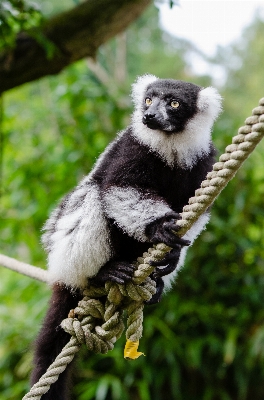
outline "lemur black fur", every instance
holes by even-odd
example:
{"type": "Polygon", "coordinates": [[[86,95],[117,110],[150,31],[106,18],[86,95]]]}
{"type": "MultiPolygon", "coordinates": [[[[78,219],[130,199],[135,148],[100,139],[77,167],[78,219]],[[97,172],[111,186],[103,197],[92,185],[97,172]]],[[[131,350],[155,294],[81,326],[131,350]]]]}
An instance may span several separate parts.
{"type": "MultiPolygon", "coordinates": [[[[99,158],[90,174],[69,194],[65,197],[46,223],[44,229],[43,242],[48,254],[50,282],[53,286],[53,294],[48,312],[36,343],[35,366],[32,377],[32,383],[36,382],[55,358],[69,339],[69,335],[60,329],[60,323],[67,315],[68,311],[76,306],[80,297],[79,290],[85,286],[88,278],[100,284],[108,279],[122,284],[131,279],[134,269],[131,263],[154,243],[162,242],[172,247],[172,251],[160,262],[155,264],[156,268],[152,276],[156,280],[158,289],[152,302],[159,301],[164,285],[168,289],[178,270],[183,264],[188,245],[192,243],[204,227],[209,218],[207,213],[201,216],[197,222],[181,240],[172,231],[178,230],[175,224],[183,207],[199,186],[214,162],[215,150],[211,141],[211,128],[221,109],[221,99],[216,90],[210,87],[205,89],[193,84],[180,81],[159,79],[150,74],[139,78],[133,86],[132,95],[135,106],[131,125],[118,135],[99,158]]],[[[67,373],[66,371],[42,398],[44,400],[65,400],[69,398],[67,392],[67,373]]]]}

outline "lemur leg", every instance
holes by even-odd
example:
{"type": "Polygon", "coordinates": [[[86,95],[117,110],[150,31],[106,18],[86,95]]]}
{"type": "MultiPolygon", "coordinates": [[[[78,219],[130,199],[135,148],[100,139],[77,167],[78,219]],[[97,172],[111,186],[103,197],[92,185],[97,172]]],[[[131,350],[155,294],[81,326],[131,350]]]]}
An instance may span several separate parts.
{"type": "MultiPolygon", "coordinates": [[[[36,341],[35,346],[34,365],[35,367],[32,373],[31,380],[32,385],[38,381],[55,359],[57,355],[61,352],[62,348],[66,345],[70,338],[69,334],[65,332],[59,327],[63,319],[67,318],[69,311],[77,306],[79,300],[81,300],[81,296],[79,292],[72,292],[72,289],[56,284],[53,287],[53,292],[50,301],[50,306],[48,310],[41,329],[36,341]]],[[[69,391],[70,369],[68,366],[65,371],[60,375],[58,381],[52,384],[48,392],[42,396],[42,400],[69,400],[69,391]]]]}

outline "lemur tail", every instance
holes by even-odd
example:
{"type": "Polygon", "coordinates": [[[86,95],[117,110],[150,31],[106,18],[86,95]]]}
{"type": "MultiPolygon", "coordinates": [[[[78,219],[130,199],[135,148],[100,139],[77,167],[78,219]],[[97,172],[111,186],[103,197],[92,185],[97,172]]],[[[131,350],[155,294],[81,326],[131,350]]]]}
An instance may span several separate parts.
{"type": "MultiPolygon", "coordinates": [[[[38,381],[55,359],[69,340],[70,336],[59,327],[63,319],[67,318],[69,310],[75,308],[81,297],[79,292],[75,292],[70,288],[55,283],[53,290],[48,310],[41,329],[35,343],[34,368],[31,377],[31,383],[32,385],[38,381]]],[[[48,392],[42,396],[42,400],[68,400],[69,396],[70,376],[71,368],[67,367],[65,371],[60,376],[57,382],[53,383],[48,392]]]]}

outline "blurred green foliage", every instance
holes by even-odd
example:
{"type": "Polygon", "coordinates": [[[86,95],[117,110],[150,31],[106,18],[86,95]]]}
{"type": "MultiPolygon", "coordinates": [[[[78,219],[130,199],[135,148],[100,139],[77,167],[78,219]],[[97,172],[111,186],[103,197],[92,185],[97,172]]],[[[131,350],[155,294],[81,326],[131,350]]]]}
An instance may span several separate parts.
{"type": "MultiPolygon", "coordinates": [[[[158,400],[163,399],[192,400],[261,400],[264,396],[264,208],[264,159],[262,142],[213,206],[211,221],[207,229],[190,249],[185,268],[181,271],[173,289],[158,305],[145,308],[144,333],[139,349],[147,355],[131,363],[123,359],[124,338],[120,339],[113,351],[104,356],[91,354],[84,349],[76,362],[74,382],[74,400],[158,400]]],[[[131,105],[128,96],[130,85],[137,75],[148,72],[164,77],[188,80],[203,85],[211,85],[210,76],[194,77],[188,64],[188,54],[194,48],[191,44],[165,35],[158,27],[158,17],[155,8],[150,8],[127,32],[125,37],[113,40],[100,50],[97,67],[91,72],[86,61],[78,62],[56,77],[47,78],[8,92],[4,97],[3,148],[0,213],[1,221],[1,252],[36,265],[45,267],[45,255],[39,243],[41,226],[60,198],[88,173],[96,159],[115,134],[129,123],[131,105]],[[116,56],[123,51],[123,66],[116,62],[116,56]]],[[[27,390],[32,356],[32,345],[45,311],[50,291],[45,285],[2,268],[0,274],[0,400],[19,400],[27,390]]],[[[224,97],[224,111],[214,129],[214,139],[220,153],[263,94],[264,22],[257,18],[234,46],[220,50],[216,61],[225,68],[227,79],[220,89],[224,97]]]]}
{"type": "Polygon", "coordinates": [[[31,30],[33,35],[32,29],[40,26],[43,20],[42,14],[38,5],[34,2],[26,0],[2,0],[0,3],[0,51],[7,48],[11,48],[15,46],[16,38],[17,34],[22,31],[26,31],[31,30]]]}

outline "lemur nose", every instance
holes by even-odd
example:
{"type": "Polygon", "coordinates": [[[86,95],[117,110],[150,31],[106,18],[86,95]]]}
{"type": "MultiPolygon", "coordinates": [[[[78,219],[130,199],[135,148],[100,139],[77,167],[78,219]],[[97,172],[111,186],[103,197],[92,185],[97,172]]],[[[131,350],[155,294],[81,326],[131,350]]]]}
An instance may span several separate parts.
{"type": "Polygon", "coordinates": [[[146,121],[148,121],[154,118],[155,117],[155,113],[145,113],[143,119],[146,121]]]}

